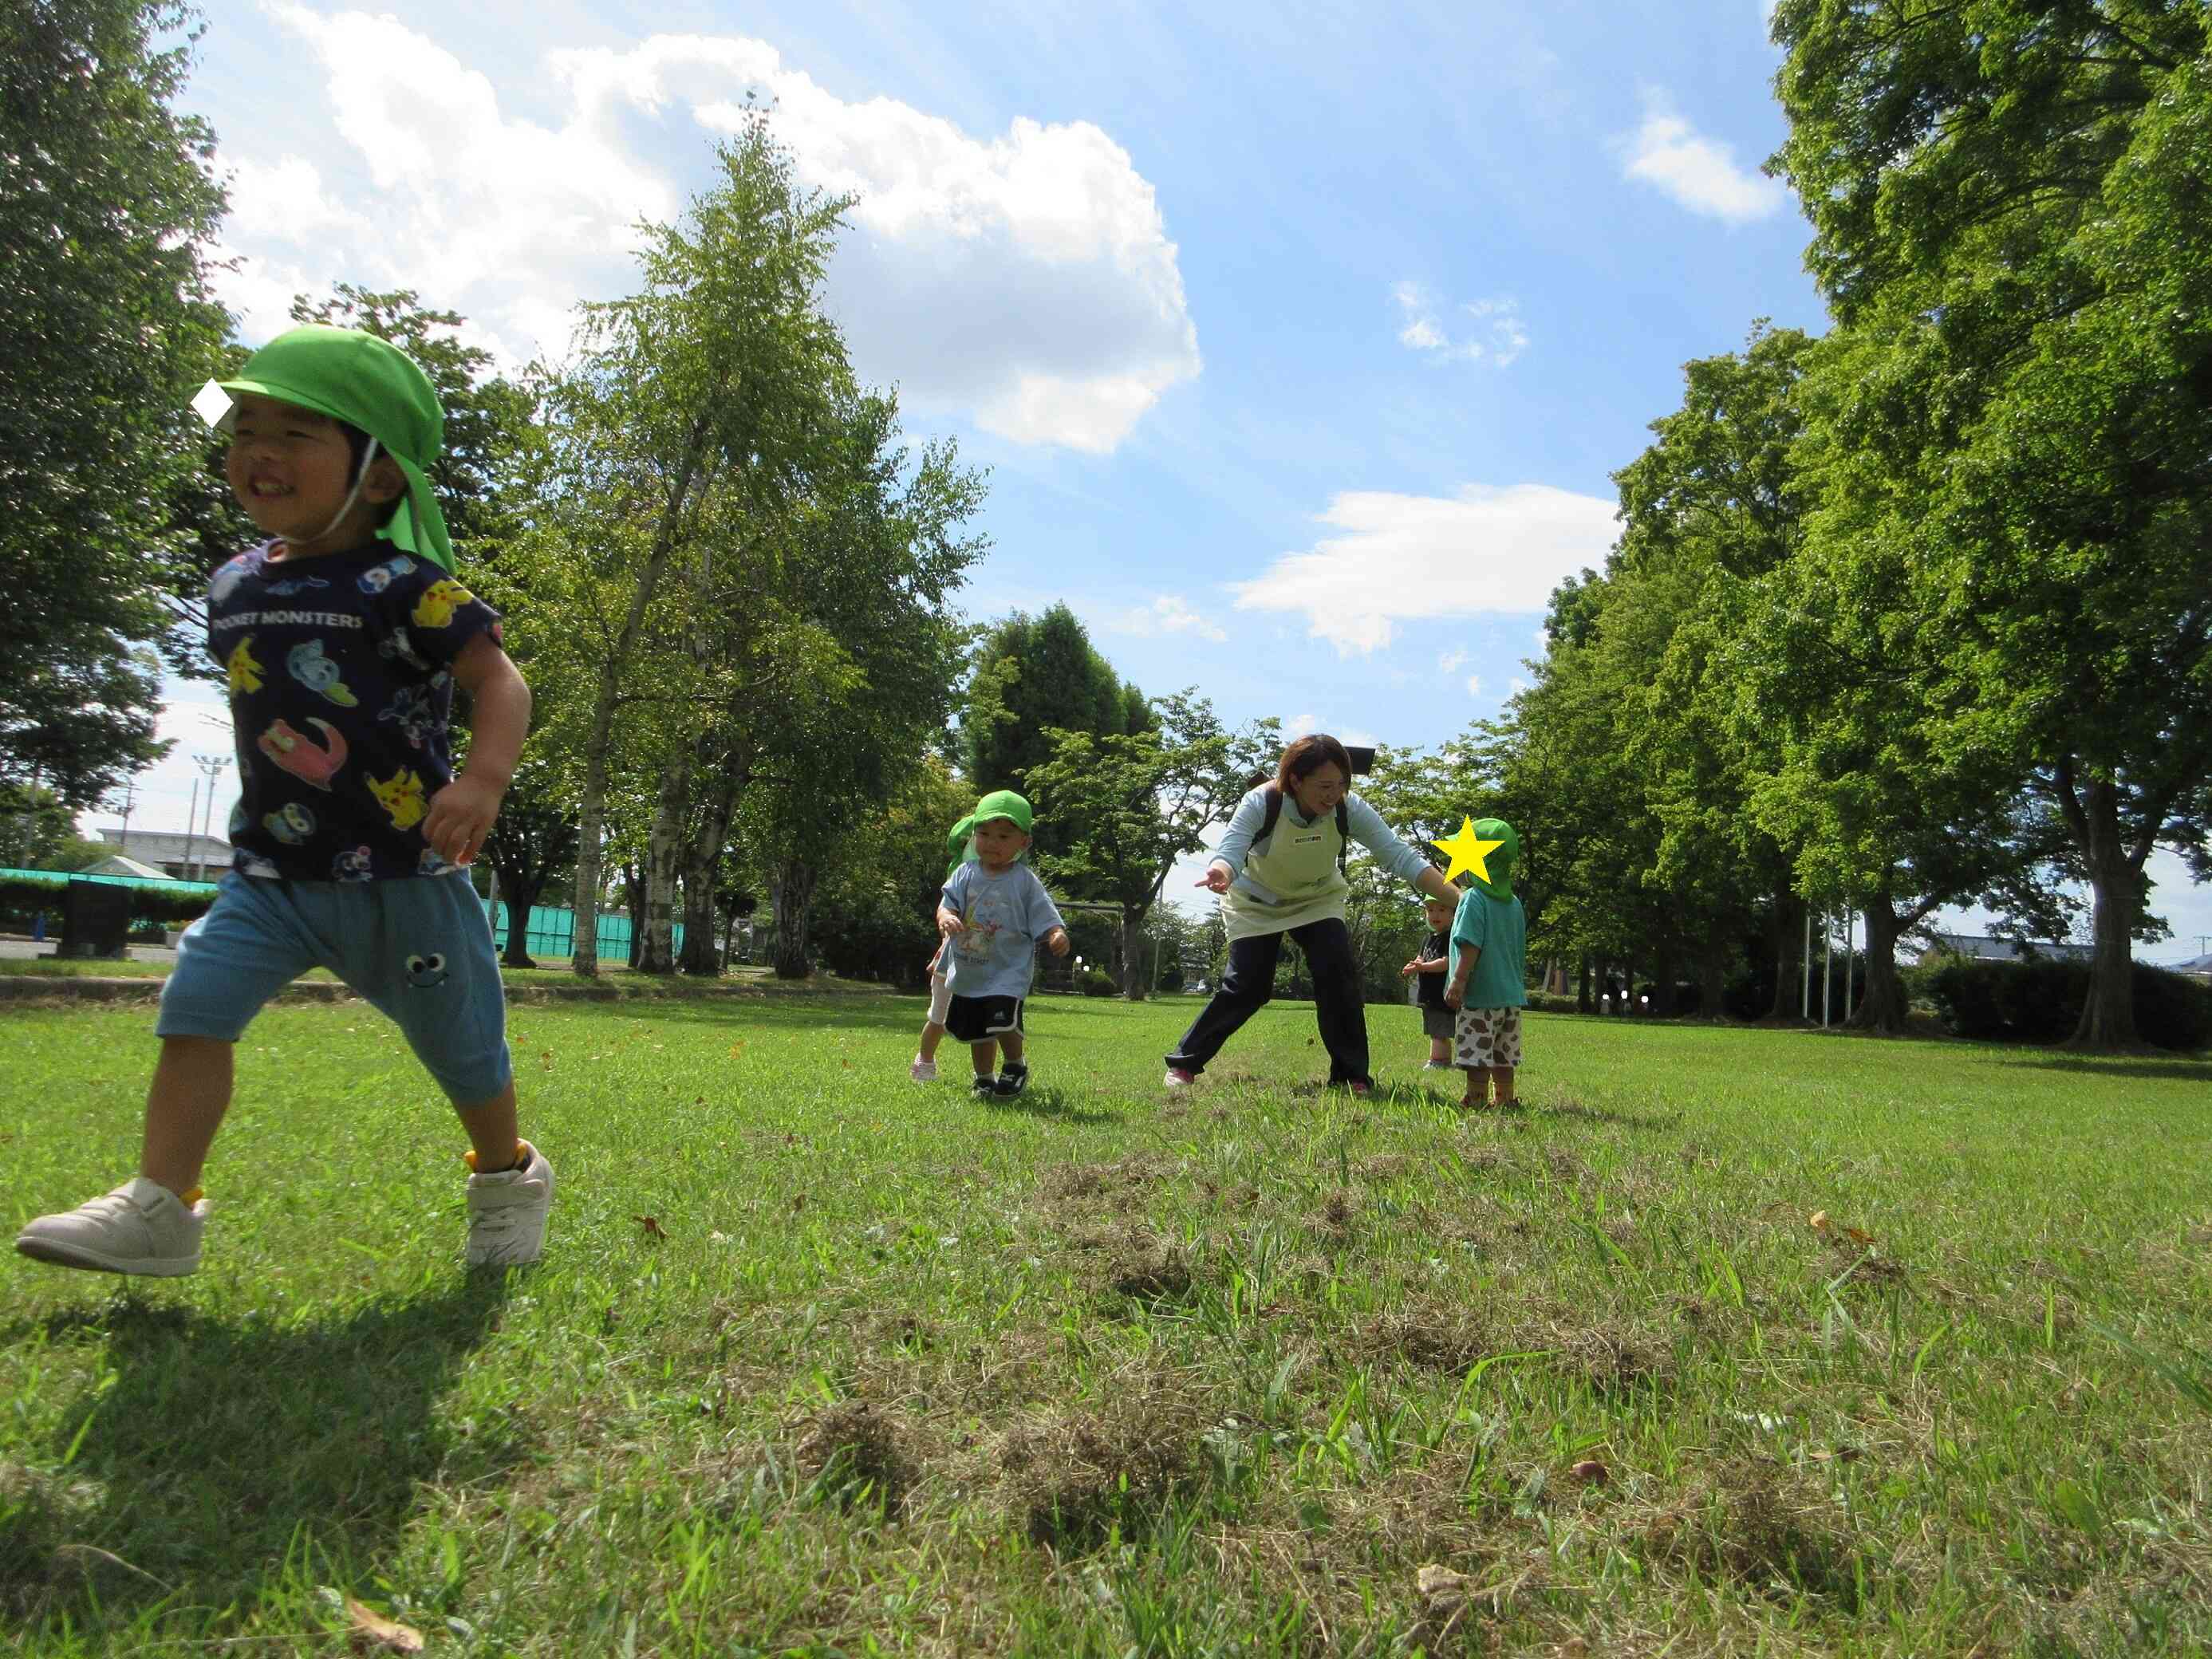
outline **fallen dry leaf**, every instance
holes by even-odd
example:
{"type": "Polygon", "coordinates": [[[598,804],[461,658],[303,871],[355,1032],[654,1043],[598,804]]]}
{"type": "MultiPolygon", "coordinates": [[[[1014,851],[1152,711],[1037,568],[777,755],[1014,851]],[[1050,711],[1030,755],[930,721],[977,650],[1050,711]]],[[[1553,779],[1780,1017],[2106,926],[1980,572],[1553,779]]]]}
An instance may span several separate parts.
{"type": "Polygon", "coordinates": [[[1569,1473],[1575,1480],[1589,1484],[1602,1484],[1609,1479],[1609,1471],[1605,1464],[1596,1460],[1582,1460],[1572,1465],[1569,1473]]]}
{"type": "Polygon", "coordinates": [[[740,1058],[745,1045],[743,1041],[732,1044],[729,1053],[732,1059],[740,1058]]]}
{"type": "Polygon", "coordinates": [[[424,1650],[424,1638],[413,1628],[383,1617],[350,1596],[344,1603],[349,1621],[349,1638],[356,1651],[418,1654],[424,1650]]]}
{"type": "Polygon", "coordinates": [[[1826,1231],[1831,1224],[1827,1212],[1823,1209],[1814,1212],[1808,1218],[1808,1225],[1816,1231],[1826,1231]]]}
{"type": "Polygon", "coordinates": [[[1419,1592],[1431,1601],[1463,1601],[1473,1582],[1470,1577],[1437,1564],[1426,1564],[1418,1568],[1416,1578],[1419,1592]]]}
{"type": "Polygon", "coordinates": [[[1854,1243],[1863,1247],[1871,1247],[1874,1242],[1871,1235],[1856,1227],[1845,1226],[1842,1230],[1844,1235],[1854,1243]]]}
{"type": "Polygon", "coordinates": [[[542,1050],[538,1057],[542,1068],[550,1071],[553,1067],[553,1055],[551,1050],[542,1050]]]}
{"type": "Polygon", "coordinates": [[[634,1218],[647,1235],[658,1240],[665,1240],[668,1235],[653,1215],[635,1215],[634,1218]]]}
{"type": "Polygon", "coordinates": [[[1809,1454],[1812,1461],[1821,1462],[1848,1462],[1856,1461],[1864,1455],[1863,1449],[1855,1447],[1844,1446],[1831,1450],[1815,1450],[1809,1454]]]}

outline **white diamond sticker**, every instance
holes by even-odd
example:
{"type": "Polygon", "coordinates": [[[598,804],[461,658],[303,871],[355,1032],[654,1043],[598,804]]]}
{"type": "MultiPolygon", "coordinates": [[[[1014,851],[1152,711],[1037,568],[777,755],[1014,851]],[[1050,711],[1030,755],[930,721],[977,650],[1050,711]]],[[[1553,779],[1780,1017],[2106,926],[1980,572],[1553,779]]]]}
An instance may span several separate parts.
{"type": "Polygon", "coordinates": [[[218,426],[231,410],[233,400],[229,393],[210,378],[191,400],[191,408],[211,428],[218,426]]]}

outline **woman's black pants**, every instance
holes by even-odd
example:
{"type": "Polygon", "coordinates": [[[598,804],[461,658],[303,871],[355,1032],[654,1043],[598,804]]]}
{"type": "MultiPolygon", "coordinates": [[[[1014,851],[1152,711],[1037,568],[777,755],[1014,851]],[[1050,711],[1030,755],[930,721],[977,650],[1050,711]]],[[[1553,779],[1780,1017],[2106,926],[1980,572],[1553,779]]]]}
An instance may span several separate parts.
{"type": "MultiPolygon", "coordinates": [[[[1304,953],[1313,981],[1319,1033],[1331,1061],[1330,1083],[1370,1082],[1364,1000],[1348,931],[1343,920],[1330,917],[1287,930],[1289,937],[1304,953]]],[[[1227,969],[1218,988],[1166,1060],[1168,1067],[1200,1073],[1240,1026],[1271,997],[1283,933],[1271,933],[1237,939],[1230,944],[1227,969]]]]}

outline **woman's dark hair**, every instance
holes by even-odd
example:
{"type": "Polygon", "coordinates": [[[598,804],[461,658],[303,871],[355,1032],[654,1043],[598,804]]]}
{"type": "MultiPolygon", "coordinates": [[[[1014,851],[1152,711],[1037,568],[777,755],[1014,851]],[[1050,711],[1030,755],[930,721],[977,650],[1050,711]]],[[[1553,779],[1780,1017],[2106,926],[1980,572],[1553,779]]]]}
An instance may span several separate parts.
{"type": "Polygon", "coordinates": [[[1334,737],[1323,733],[1312,733],[1293,740],[1284,750],[1274,778],[1278,787],[1285,794],[1291,793],[1295,781],[1305,779],[1325,764],[1334,763],[1342,771],[1347,787],[1352,776],[1352,762],[1343,744],[1334,737]]]}

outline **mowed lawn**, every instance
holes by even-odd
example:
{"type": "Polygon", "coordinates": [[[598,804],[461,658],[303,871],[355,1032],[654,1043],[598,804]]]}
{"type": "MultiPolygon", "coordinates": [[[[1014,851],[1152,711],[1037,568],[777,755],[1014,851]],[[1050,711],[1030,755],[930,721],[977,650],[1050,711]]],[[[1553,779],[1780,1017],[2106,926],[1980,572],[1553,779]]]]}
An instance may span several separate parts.
{"type": "MultiPolygon", "coordinates": [[[[1195,1004],[1032,1003],[1034,1087],[1019,1103],[972,1103],[954,1044],[935,1086],[908,1082],[918,999],[732,997],[516,1010],[526,1127],[557,1163],[560,1191],[546,1261],[503,1279],[463,1273],[459,1133],[386,1027],[361,1004],[274,1009],[241,1045],[240,1101],[210,1167],[207,1264],[195,1279],[131,1283],[6,1259],[0,1309],[0,1623],[37,1653],[398,1651],[348,1601],[446,1652],[492,1654],[2191,1653],[2212,1640],[2212,1065],[1558,1017],[1530,1019],[1523,1115],[1461,1116],[1455,1087],[1424,1091],[1414,1013],[1370,1010],[1383,1091],[1365,1103],[1324,1093],[1309,1007],[1266,1010],[1189,1097],[1160,1091],[1161,1055],[1195,1004]]],[[[0,1010],[0,1223],[73,1203],[130,1174],[153,1045],[150,1007],[0,1010]]]]}

